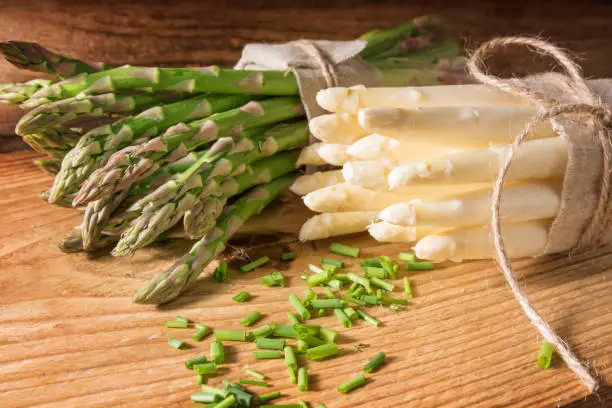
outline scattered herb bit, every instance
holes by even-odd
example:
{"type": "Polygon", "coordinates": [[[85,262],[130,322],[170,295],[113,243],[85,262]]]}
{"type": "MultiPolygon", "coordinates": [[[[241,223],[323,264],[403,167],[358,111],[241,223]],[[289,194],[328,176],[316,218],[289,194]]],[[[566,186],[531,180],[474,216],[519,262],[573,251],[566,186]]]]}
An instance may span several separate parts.
{"type": "Polygon", "coordinates": [[[304,401],[303,400],[299,400],[298,405],[299,407],[304,408],[310,408],[308,404],[304,401]]]}
{"type": "Polygon", "coordinates": [[[382,301],[386,303],[398,305],[400,305],[406,306],[410,303],[405,299],[397,299],[390,297],[386,296],[382,296],[382,301]]]}
{"type": "Polygon", "coordinates": [[[415,254],[411,253],[399,253],[398,255],[398,259],[402,261],[413,262],[417,262],[417,259],[415,254]]]}
{"type": "Polygon", "coordinates": [[[336,299],[314,299],[311,304],[313,308],[317,309],[326,308],[342,308],[346,306],[346,302],[344,300],[336,299]]]}
{"type": "Polygon", "coordinates": [[[365,276],[369,278],[378,278],[382,279],[386,278],[387,275],[384,269],[380,267],[376,267],[366,266],[363,269],[365,276]]]}
{"type": "Polygon", "coordinates": [[[352,294],[352,296],[357,298],[363,295],[366,291],[364,287],[363,286],[359,286],[352,294]]]}
{"type": "Polygon", "coordinates": [[[309,347],[309,344],[303,339],[298,339],[297,346],[297,348],[298,352],[303,354],[306,353],[309,347]]]}
{"type": "Polygon", "coordinates": [[[259,258],[254,261],[240,267],[240,271],[243,272],[249,272],[265,264],[271,260],[268,256],[264,256],[259,258]]]}
{"type": "MultiPolygon", "coordinates": [[[[236,397],[233,395],[231,395],[226,398],[213,407],[216,408],[228,408],[233,407],[236,402],[236,397]]],[[[249,406],[251,405],[246,405],[249,406]]]]}
{"type": "Polygon", "coordinates": [[[207,376],[203,375],[197,374],[197,381],[198,385],[205,385],[207,381],[207,376]]]}
{"type": "Polygon", "coordinates": [[[266,378],[267,377],[263,374],[251,369],[247,368],[244,369],[245,373],[251,376],[260,380],[265,380],[266,378]]]}
{"type": "MultiPolygon", "coordinates": [[[[253,395],[246,391],[243,387],[239,385],[223,379],[225,394],[230,393],[235,397],[235,401],[237,406],[242,408],[251,407],[253,395]]],[[[215,408],[219,408],[216,405],[215,408]]]]}
{"type": "Polygon", "coordinates": [[[399,265],[393,261],[390,257],[386,256],[380,256],[379,259],[382,267],[386,274],[385,278],[392,279],[396,279],[397,277],[397,272],[399,269],[399,265]]]}
{"type": "Polygon", "coordinates": [[[239,341],[243,342],[247,341],[246,331],[226,330],[219,330],[215,329],[213,332],[216,339],[222,341],[239,341]]]}
{"type": "Polygon", "coordinates": [[[364,301],[366,304],[373,305],[379,305],[380,303],[379,299],[375,296],[371,295],[362,295],[360,299],[364,301]]]}
{"type": "Polygon", "coordinates": [[[308,336],[302,339],[303,340],[308,344],[308,348],[315,347],[325,344],[325,341],[317,337],[313,336],[308,336]]]}
{"type": "Polygon", "coordinates": [[[297,333],[292,325],[284,325],[278,324],[274,327],[273,334],[274,336],[284,338],[292,338],[297,339],[298,337],[297,333]]]}
{"type": "Polygon", "coordinates": [[[327,408],[327,406],[326,405],[322,403],[318,403],[315,408],[327,408]]]}
{"type": "Polygon", "coordinates": [[[184,365],[185,363],[186,368],[191,369],[192,369],[194,365],[208,362],[206,356],[201,356],[190,360],[185,361],[184,365]]]}
{"type": "Polygon", "coordinates": [[[406,298],[412,298],[412,292],[410,282],[408,277],[406,275],[403,279],[404,287],[404,294],[406,298]]]}
{"type": "Polygon", "coordinates": [[[299,324],[300,322],[299,318],[292,312],[287,312],[287,316],[290,323],[294,325],[299,324]]]}
{"type": "Polygon", "coordinates": [[[334,278],[344,283],[349,282],[350,282],[349,278],[348,278],[347,274],[343,273],[336,273],[334,276],[334,278]]]}
{"type": "Polygon", "coordinates": [[[338,243],[332,243],[329,248],[329,251],[337,254],[351,257],[355,258],[359,257],[360,251],[360,250],[361,249],[348,246],[338,243]]]}
{"type": "Polygon", "coordinates": [[[334,356],[339,354],[339,349],[336,343],[328,343],[323,345],[322,345],[308,349],[307,354],[307,358],[310,360],[316,361],[324,359],[329,357],[334,356]]]}
{"type": "Polygon", "coordinates": [[[554,347],[549,341],[543,340],[540,345],[538,357],[538,367],[541,369],[549,369],[550,367],[553,351],[554,353],[554,347]]]}
{"type": "Polygon", "coordinates": [[[336,316],[343,326],[347,328],[352,327],[352,322],[351,320],[340,307],[335,309],[333,309],[333,311],[336,316]]]}
{"type": "Polygon", "coordinates": [[[310,286],[315,286],[323,284],[328,282],[331,278],[328,272],[324,271],[324,273],[309,275],[306,280],[309,287],[310,286]]]}
{"type": "Polygon", "coordinates": [[[292,346],[288,345],[284,347],[285,365],[285,366],[295,368],[293,369],[297,368],[297,358],[294,350],[292,346]]]}
{"type": "Polygon", "coordinates": [[[254,352],[254,357],[256,360],[267,359],[279,359],[283,358],[283,353],[279,350],[259,350],[254,352]]]}
{"type": "Polygon", "coordinates": [[[236,302],[242,303],[248,301],[250,298],[250,294],[244,290],[233,297],[232,299],[236,302]]]}
{"type": "Polygon", "coordinates": [[[281,254],[280,259],[280,260],[285,261],[293,260],[296,259],[297,255],[297,252],[285,252],[281,254]]]}
{"type": "Polygon", "coordinates": [[[367,373],[371,373],[378,370],[379,367],[383,365],[386,359],[386,356],[384,352],[378,352],[375,357],[370,360],[363,368],[363,371],[367,373]]]}
{"type": "Polygon", "coordinates": [[[264,387],[268,387],[269,386],[267,382],[254,380],[248,379],[240,379],[239,378],[238,383],[242,384],[258,386],[264,387]]]}
{"type": "Polygon", "coordinates": [[[405,267],[409,270],[433,270],[434,266],[433,262],[427,261],[420,261],[416,262],[407,262],[405,267]]]}
{"type": "Polygon", "coordinates": [[[165,327],[170,328],[187,328],[189,327],[189,323],[188,322],[180,321],[166,321],[165,323],[165,327]]]}
{"type": "Polygon", "coordinates": [[[373,276],[370,280],[372,284],[376,286],[389,292],[390,292],[394,289],[394,285],[391,283],[381,279],[374,277],[373,276]]]}
{"type": "Polygon", "coordinates": [[[300,367],[298,370],[298,381],[297,386],[298,384],[298,390],[302,392],[308,391],[308,375],[307,371],[305,367],[300,367]]]}
{"type": "Polygon", "coordinates": [[[249,327],[261,319],[262,316],[260,312],[256,311],[254,311],[250,313],[241,321],[241,325],[246,326],[244,327],[249,327]]]}
{"type": "Polygon", "coordinates": [[[268,393],[264,394],[258,396],[260,402],[266,402],[275,399],[279,398],[281,395],[282,394],[278,391],[268,393]]]}
{"type": "Polygon", "coordinates": [[[311,272],[318,274],[325,274],[326,272],[325,270],[313,264],[309,264],[308,267],[311,272]]]}
{"type": "Polygon", "coordinates": [[[290,380],[291,383],[296,384],[297,384],[297,368],[293,367],[288,367],[287,366],[290,380]]]}
{"type": "Polygon", "coordinates": [[[345,265],[343,261],[330,258],[322,257],[322,259],[321,260],[323,265],[329,265],[334,266],[338,268],[344,268],[345,265]]]}
{"type": "Polygon", "coordinates": [[[226,392],[224,390],[217,388],[212,387],[205,385],[202,386],[202,391],[207,393],[214,394],[221,398],[225,398],[226,394],[226,392]]]}
{"type": "Polygon", "coordinates": [[[175,319],[178,321],[184,322],[188,324],[190,323],[190,320],[182,316],[177,315],[176,317],[175,315],[175,319]]]}
{"type": "Polygon", "coordinates": [[[216,341],[211,342],[210,347],[210,355],[211,361],[217,364],[223,364],[225,361],[225,356],[224,347],[221,341],[216,340],[216,341]]]}
{"type": "Polygon", "coordinates": [[[359,317],[358,313],[351,307],[347,307],[343,309],[343,310],[346,315],[352,322],[356,321],[359,317]]]}
{"type": "Polygon", "coordinates": [[[186,344],[181,340],[172,337],[168,340],[168,344],[172,347],[177,348],[175,349],[180,349],[184,348],[186,344]]]}
{"type": "Polygon", "coordinates": [[[191,395],[191,399],[193,402],[197,402],[206,403],[215,402],[217,397],[215,394],[204,393],[200,392],[201,393],[192,393],[191,395]]]}
{"type": "Polygon", "coordinates": [[[270,325],[265,325],[259,327],[255,329],[251,332],[254,338],[264,337],[268,336],[274,332],[274,328],[270,325]]]}
{"type": "Polygon", "coordinates": [[[317,298],[317,294],[310,288],[308,288],[304,290],[305,296],[305,301],[310,302],[315,299],[317,298]]]}
{"type": "Polygon", "coordinates": [[[258,338],[255,343],[258,348],[262,349],[283,350],[285,346],[285,340],[283,339],[265,338],[258,338]]]}
{"type": "Polygon", "coordinates": [[[262,284],[263,284],[268,287],[285,287],[285,280],[284,276],[281,271],[276,271],[271,274],[263,276],[261,279],[262,284]]]}
{"type": "Polygon", "coordinates": [[[331,288],[329,287],[325,287],[324,289],[326,297],[329,299],[336,299],[336,297],[333,292],[331,288]]]}
{"type": "Polygon", "coordinates": [[[360,264],[361,268],[370,267],[381,268],[382,266],[379,258],[365,258],[360,264]]]}
{"type": "Polygon", "coordinates": [[[208,327],[204,325],[199,323],[195,323],[194,327],[199,330],[198,331],[198,332],[192,336],[192,339],[199,342],[200,341],[204,338],[211,333],[211,329],[208,327]]]}
{"type": "Polygon", "coordinates": [[[377,327],[381,326],[381,322],[376,319],[375,318],[360,310],[357,310],[357,312],[360,316],[363,319],[369,323],[377,327]]]}
{"type": "Polygon", "coordinates": [[[294,294],[290,294],[289,296],[289,300],[291,304],[294,308],[302,320],[307,320],[311,318],[311,315],[299,298],[294,294]]]}
{"type": "Polygon", "coordinates": [[[343,296],[343,299],[349,303],[352,303],[360,306],[364,306],[367,304],[366,302],[356,298],[352,296],[343,296]]]}
{"type": "Polygon", "coordinates": [[[223,261],[218,264],[218,265],[215,269],[212,275],[214,279],[218,282],[227,282],[227,274],[228,266],[227,262],[223,261]]]}
{"type": "Polygon", "coordinates": [[[389,306],[390,309],[394,311],[398,312],[402,311],[406,309],[406,307],[401,305],[395,304],[393,304],[389,306]]]}
{"type": "Polygon", "coordinates": [[[360,374],[352,379],[342,384],[341,384],[337,387],[338,391],[345,394],[359,387],[364,385],[367,381],[365,377],[364,376],[360,374]]]}
{"type": "Polygon", "coordinates": [[[208,375],[215,374],[216,372],[216,364],[213,362],[207,362],[209,363],[195,364],[193,367],[193,369],[196,374],[203,375],[208,375]]]}
{"type": "Polygon", "coordinates": [[[364,277],[356,275],[357,274],[352,273],[348,273],[347,276],[350,280],[357,284],[362,286],[367,289],[370,288],[370,280],[364,277]]]}
{"type": "Polygon", "coordinates": [[[339,333],[335,331],[327,328],[322,327],[320,330],[320,336],[328,343],[335,343],[337,339],[339,333]]]}
{"type": "Polygon", "coordinates": [[[333,279],[328,282],[327,283],[328,286],[337,290],[341,290],[342,289],[344,285],[342,281],[335,279],[333,279]]]}

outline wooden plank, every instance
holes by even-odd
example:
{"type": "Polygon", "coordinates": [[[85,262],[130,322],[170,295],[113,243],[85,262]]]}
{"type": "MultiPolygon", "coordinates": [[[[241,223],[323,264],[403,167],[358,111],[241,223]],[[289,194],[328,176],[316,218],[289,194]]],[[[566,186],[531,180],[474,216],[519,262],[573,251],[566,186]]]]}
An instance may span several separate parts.
{"type": "MultiPolygon", "coordinates": [[[[301,254],[290,266],[276,262],[248,274],[231,273],[230,284],[217,284],[209,278],[200,278],[179,301],[163,307],[133,305],[129,299],[140,286],[188,248],[188,243],[177,241],[142,250],[132,257],[118,259],[105,255],[62,254],[55,245],[80,219],[73,210],[51,206],[35,198],[51,181],[30,164],[35,153],[21,152],[0,156],[0,348],[0,399],[13,407],[191,406],[189,394],[198,390],[193,373],[184,368],[182,361],[208,351],[209,339],[181,352],[166,345],[169,336],[188,339],[194,331],[164,329],[163,322],[179,314],[215,327],[239,329],[239,320],[255,308],[265,314],[265,321],[286,322],[288,293],[302,294],[304,286],[299,277],[310,263],[319,261],[329,243],[292,244],[301,254]],[[259,277],[282,267],[290,281],[286,289],[263,288],[259,277]],[[230,297],[244,289],[255,295],[251,302],[237,305],[230,297]]],[[[216,386],[222,377],[235,380],[244,375],[242,369],[246,364],[268,375],[274,390],[281,390],[285,404],[302,398],[312,403],[320,401],[331,407],[434,407],[551,407],[583,400],[585,393],[572,373],[557,358],[552,370],[542,371],[535,364],[540,340],[508,290],[493,261],[443,265],[434,271],[411,273],[415,296],[413,304],[401,314],[377,307],[371,312],[384,323],[380,329],[361,323],[350,329],[343,329],[332,315],[315,321],[340,332],[341,358],[308,364],[313,392],[300,393],[289,383],[282,361],[255,362],[252,357],[253,344],[228,344],[229,362],[221,377],[210,382],[216,386]],[[390,360],[366,388],[342,397],[335,389],[336,385],[353,376],[368,359],[382,349],[390,360]]],[[[612,289],[612,247],[574,258],[558,256],[514,262],[533,304],[562,336],[566,337],[580,357],[590,361],[608,386],[612,377],[612,311],[609,300],[612,289]]],[[[381,245],[360,234],[342,241],[363,248],[363,256],[391,255],[408,248],[400,245],[381,245]]],[[[258,220],[259,225],[289,224],[286,220],[297,219],[287,230],[294,229],[305,212],[278,206],[258,220]]],[[[275,246],[265,249],[276,257],[283,250],[275,246]]],[[[349,261],[350,269],[357,266],[357,261],[349,261]]]]}

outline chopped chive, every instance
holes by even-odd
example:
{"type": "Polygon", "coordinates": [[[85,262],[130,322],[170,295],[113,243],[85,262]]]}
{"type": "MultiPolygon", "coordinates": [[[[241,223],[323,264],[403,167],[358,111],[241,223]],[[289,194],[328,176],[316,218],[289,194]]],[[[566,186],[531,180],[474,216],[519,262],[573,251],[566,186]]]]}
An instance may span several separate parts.
{"type": "Polygon", "coordinates": [[[380,256],[379,259],[382,267],[386,274],[386,278],[392,279],[396,279],[397,277],[397,272],[399,269],[399,265],[393,261],[390,257],[386,256],[380,256]]]}
{"type": "Polygon", "coordinates": [[[215,402],[215,401],[217,397],[215,394],[203,393],[192,393],[191,396],[191,400],[194,402],[206,403],[215,402]]]}
{"type": "Polygon", "coordinates": [[[341,281],[336,279],[333,279],[328,282],[327,283],[328,286],[337,290],[341,290],[342,289],[344,285],[341,281]]]}
{"type": "Polygon", "coordinates": [[[260,402],[266,402],[280,397],[281,395],[282,394],[278,391],[268,393],[264,394],[258,396],[260,402]]]}
{"type": "MultiPolygon", "coordinates": [[[[343,299],[349,303],[352,303],[361,306],[365,306],[367,303],[361,300],[351,296],[343,296],[343,299]]],[[[323,310],[322,308],[321,310],[323,310]]]]}
{"type": "Polygon", "coordinates": [[[373,276],[370,280],[372,284],[378,287],[390,292],[394,289],[394,285],[391,283],[381,279],[374,277],[373,276]]]}
{"type": "Polygon", "coordinates": [[[256,311],[254,311],[250,313],[241,321],[241,325],[248,327],[252,325],[262,318],[262,316],[260,312],[256,311]]]}
{"type": "Polygon", "coordinates": [[[433,270],[434,266],[433,262],[427,261],[420,261],[416,262],[407,262],[405,267],[409,270],[433,270]]]}
{"type": "Polygon", "coordinates": [[[175,315],[175,319],[178,321],[184,322],[188,324],[190,323],[190,320],[182,316],[177,315],[176,317],[175,315]]]}
{"type": "Polygon", "coordinates": [[[359,317],[358,313],[351,307],[347,307],[343,309],[343,310],[346,315],[352,322],[356,321],[359,317]]]}
{"type": "Polygon", "coordinates": [[[308,390],[308,375],[307,371],[305,367],[300,367],[298,370],[298,390],[303,392],[308,390]]]}
{"type": "Polygon", "coordinates": [[[218,282],[227,282],[227,274],[228,266],[227,262],[223,261],[218,263],[218,265],[215,269],[212,275],[214,279],[218,282]]]}
{"type": "Polygon", "coordinates": [[[327,408],[327,406],[326,405],[322,403],[318,403],[315,408],[327,408]]]}
{"type": "Polygon", "coordinates": [[[294,308],[302,320],[307,320],[311,318],[311,315],[299,298],[294,294],[290,294],[289,296],[289,300],[291,304],[294,308]]]}
{"type": "Polygon", "coordinates": [[[386,359],[386,356],[384,352],[378,352],[375,357],[370,360],[363,368],[363,371],[367,373],[371,373],[377,370],[378,370],[379,367],[383,365],[386,359]]]}
{"type": "Polygon", "coordinates": [[[287,316],[290,323],[294,325],[297,324],[301,323],[300,322],[299,318],[292,312],[287,312],[287,316]]]}
{"type": "Polygon", "coordinates": [[[262,284],[263,284],[268,287],[284,287],[285,285],[284,275],[280,271],[276,271],[271,274],[263,276],[261,279],[262,284]]]}
{"type": "Polygon", "coordinates": [[[345,394],[353,390],[358,387],[363,386],[366,382],[367,381],[365,377],[364,376],[360,374],[352,379],[342,384],[341,384],[337,387],[338,391],[345,394]]]}
{"type": "Polygon", "coordinates": [[[342,308],[346,306],[346,302],[342,300],[338,299],[314,299],[311,304],[313,308],[317,309],[326,308],[342,308]]]}
{"type": "Polygon", "coordinates": [[[297,345],[297,349],[299,353],[306,353],[309,348],[309,344],[303,339],[298,339],[297,345]]]}
{"type": "Polygon", "coordinates": [[[383,294],[383,290],[381,289],[377,289],[376,291],[376,295],[377,299],[382,300],[383,294]]]}
{"type": "Polygon", "coordinates": [[[265,338],[258,338],[255,343],[258,348],[262,349],[283,350],[285,346],[285,340],[283,339],[265,338]]]}
{"type": "Polygon", "coordinates": [[[362,295],[360,299],[364,301],[366,303],[370,305],[379,305],[380,303],[379,299],[375,296],[371,295],[362,295]]]}
{"type": "Polygon", "coordinates": [[[363,267],[363,270],[366,277],[371,278],[375,277],[378,278],[382,279],[386,278],[386,273],[384,269],[383,268],[366,266],[367,267],[363,267]]]}
{"type": "Polygon", "coordinates": [[[187,344],[181,340],[172,337],[168,340],[168,344],[172,347],[176,348],[177,349],[182,349],[187,344]]]}
{"type": "Polygon", "coordinates": [[[245,368],[244,370],[246,374],[247,374],[251,376],[260,380],[265,380],[266,378],[267,377],[263,374],[251,369],[245,368]]]}
{"type": "Polygon", "coordinates": [[[382,266],[381,262],[379,258],[365,258],[360,264],[361,268],[370,267],[381,268],[382,266]]]}
{"type": "Polygon", "coordinates": [[[267,382],[254,380],[248,379],[240,379],[239,378],[238,383],[242,384],[258,386],[264,387],[268,387],[269,386],[267,382]]]}
{"type": "Polygon", "coordinates": [[[199,385],[205,385],[207,381],[207,376],[199,374],[197,374],[197,381],[199,385]]]}
{"type": "Polygon", "coordinates": [[[216,408],[228,408],[233,407],[236,402],[236,397],[232,394],[213,407],[216,408]]]}
{"type": "Polygon", "coordinates": [[[209,362],[207,363],[195,364],[193,367],[194,372],[197,374],[202,375],[206,375],[215,374],[216,372],[216,364],[213,362],[209,362]]]}
{"type": "Polygon", "coordinates": [[[322,259],[321,260],[323,265],[330,265],[335,266],[339,268],[344,268],[344,266],[345,266],[343,261],[330,258],[322,257],[322,259]]]}
{"type": "Polygon", "coordinates": [[[304,400],[299,400],[298,402],[298,406],[301,408],[310,408],[307,402],[303,401],[304,400]]]}
{"type": "Polygon", "coordinates": [[[254,352],[254,357],[256,360],[267,359],[279,359],[283,358],[283,353],[279,350],[259,350],[254,352]]]}
{"type": "Polygon", "coordinates": [[[310,275],[306,279],[308,286],[315,286],[326,283],[330,280],[330,276],[326,271],[325,273],[310,275]]]}
{"type": "Polygon", "coordinates": [[[242,303],[248,301],[250,298],[250,294],[244,290],[233,297],[232,299],[236,302],[242,303]]]}
{"type": "MultiPolygon", "coordinates": [[[[352,293],[360,287],[360,285],[356,282],[352,282],[350,286],[349,287],[348,292],[351,293],[352,293]]],[[[350,277],[349,279],[348,274],[346,274],[346,275],[350,282],[350,277]]]]}
{"type": "Polygon", "coordinates": [[[274,327],[273,334],[274,336],[284,338],[292,338],[297,339],[298,335],[293,326],[289,325],[281,325],[279,324],[274,327]]]}
{"type": "Polygon", "coordinates": [[[416,255],[412,253],[399,253],[398,255],[398,259],[402,261],[412,262],[416,262],[417,260],[416,255]]]}
{"type": "Polygon", "coordinates": [[[359,257],[360,250],[361,249],[348,246],[338,243],[332,243],[329,248],[329,251],[337,254],[351,257],[355,258],[359,257]]]}
{"type": "Polygon", "coordinates": [[[310,288],[308,288],[304,290],[305,296],[305,301],[311,302],[313,300],[317,298],[317,294],[310,288]]]}
{"type": "Polygon", "coordinates": [[[404,294],[406,298],[412,298],[412,292],[410,282],[408,277],[406,275],[403,279],[404,287],[404,294]]]}
{"type": "Polygon", "coordinates": [[[187,328],[189,327],[189,323],[188,322],[180,321],[166,321],[165,323],[165,327],[170,328],[187,328]]]}
{"type": "Polygon", "coordinates": [[[225,398],[226,394],[226,391],[218,388],[211,387],[207,385],[202,385],[202,387],[201,387],[203,392],[214,394],[221,398],[225,398]]]}
{"type": "Polygon", "coordinates": [[[406,307],[401,305],[396,304],[392,304],[388,307],[392,310],[398,312],[402,311],[406,309],[406,307]]]}
{"type": "Polygon", "coordinates": [[[290,367],[297,368],[297,358],[294,350],[292,346],[288,345],[284,347],[285,365],[285,366],[290,367]]]}
{"type": "Polygon", "coordinates": [[[552,355],[554,350],[554,346],[550,342],[543,340],[540,345],[538,357],[538,367],[541,369],[549,369],[552,358],[552,355]]]}
{"type": "Polygon", "coordinates": [[[212,361],[217,364],[223,364],[225,361],[225,354],[223,345],[221,341],[216,340],[216,341],[211,342],[210,347],[210,355],[211,361],[212,361]]]}
{"type": "Polygon", "coordinates": [[[363,286],[359,286],[352,294],[352,296],[358,298],[364,294],[365,293],[365,289],[363,286]]]}
{"type": "Polygon", "coordinates": [[[297,384],[297,368],[291,367],[287,367],[289,375],[290,382],[294,384],[297,384]]]}
{"type": "Polygon", "coordinates": [[[339,354],[339,349],[336,343],[327,343],[326,344],[308,349],[307,354],[307,358],[314,361],[321,360],[329,357],[334,356],[339,354]]]}
{"type": "Polygon", "coordinates": [[[210,329],[209,327],[204,325],[200,323],[195,323],[194,326],[199,331],[203,331],[207,330],[210,331],[210,329]]]}
{"type": "Polygon", "coordinates": [[[202,356],[189,360],[185,361],[184,363],[186,367],[186,368],[191,369],[196,364],[200,364],[208,362],[206,356],[202,356]]]}
{"type": "Polygon", "coordinates": [[[347,276],[350,280],[366,288],[366,289],[370,287],[370,280],[364,277],[356,275],[357,274],[352,273],[348,273],[347,276]]]}
{"type": "Polygon", "coordinates": [[[347,276],[347,274],[343,273],[338,273],[334,275],[334,278],[344,283],[348,282],[350,281],[347,276]]]}
{"type": "Polygon", "coordinates": [[[318,312],[317,313],[318,317],[322,317],[325,316],[326,312],[326,309],[318,309],[318,312]]]}
{"type": "Polygon", "coordinates": [[[360,310],[357,310],[357,312],[360,316],[363,319],[369,323],[377,327],[381,326],[381,322],[376,319],[375,318],[360,310]]]}
{"type": "Polygon", "coordinates": [[[323,264],[322,267],[323,270],[333,275],[339,270],[340,270],[340,267],[336,265],[327,264],[323,264]]]}
{"type": "Polygon", "coordinates": [[[326,344],[325,343],[325,341],[317,337],[313,336],[308,336],[302,339],[303,340],[307,343],[309,348],[314,347],[315,347],[326,344]]]}
{"type": "Polygon", "coordinates": [[[393,304],[406,306],[410,303],[405,299],[397,299],[390,297],[386,296],[382,296],[382,300],[383,302],[393,304]]]}
{"type": "Polygon", "coordinates": [[[271,325],[265,325],[259,327],[255,329],[251,332],[252,334],[255,338],[262,337],[266,337],[271,334],[273,333],[274,329],[271,325]]]}
{"type": "Polygon", "coordinates": [[[243,342],[247,341],[246,331],[238,330],[221,330],[215,329],[213,332],[216,339],[222,341],[239,341],[243,342]]]}
{"type": "Polygon", "coordinates": [[[338,334],[336,331],[326,328],[322,327],[320,330],[320,336],[328,343],[335,343],[335,342],[337,338],[338,334]]]}
{"type": "Polygon", "coordinates": [[[254,261],[240,267],[240,271],[243,272],[249,272],[265,264],[271,260],[268,256],[264,256],[259,258],[254,261]]]}
{"type": "Polygon", "coordinates": [[[352,322],[342,309],[338,308],[334,309],[333,308],[334,313],[343,326],[347,328],[352,327],[352,322]]]}
{"type": "Polygon", "coordinates": [[[325,287],[324,290],[325,294],[328,299],[336,299],[336,297],[333,292],[331,288],[329,287],[325,287]]]}
{"type": "Polygon", "coordinates": [[[280,260],[285,261],[293,260],[296,259],[297,255],[297,252],[285,252],[280,255],[280,260]]]}
{"type": "Polygon", "coordinates": [[[326,272],[326,271],[319,267],[313,264],[309,264],[308,267],[311,272],[319,274],[325,274],[326,272]]]}
{"type": "Polygon", "coordinates": [[[298,335],[298,338],[303,338],[307,336],[314,336],[318,335],[321,329],[321,327],[317,325],[298,324],[293,326],[295,331],[298,335]]]}

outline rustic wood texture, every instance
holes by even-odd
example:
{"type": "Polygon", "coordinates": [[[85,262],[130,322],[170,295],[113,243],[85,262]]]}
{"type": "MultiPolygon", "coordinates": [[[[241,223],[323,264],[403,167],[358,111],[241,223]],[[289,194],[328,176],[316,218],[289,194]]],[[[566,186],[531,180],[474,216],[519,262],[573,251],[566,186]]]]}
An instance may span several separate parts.
{"type": "MultiPolygon", "coordinates": [[[[301,295],[305,287],[299,277],[309,263],[318,263],[329,242],[302,245],[290,243],[301,255],[289,265],[276,263],[247,274],[231,273],[230,284],[220,284],[203,277],[177,302],[161,308],[131,304],[129,296],[190,246],[187,242],[175,241],[140,251],[133,257],[117,259],[106,255],[63,254],[55,244],[79,222],[79,215],[70,209],[51,206],[35,197],[51,181],[30,163],[35,153],[19,152],[0,156],[0,311],[0,405],[14,407],[190,406],[189,394],[198,390],[194,375],[181,362],[208,351],[210,338],[183,352],[167,346],[169,336],[190,340],[193,330],[164,329],[163,322],[178,314],[217,328],[239,329],[241,318],[256,308],[266,316],[264,322],[286,322],[289,292],[301,295]],[[281,267],[289,278],[286,289],[263,288],[259,277],[281,267]],[[230,297],[242,290],[248,290],[255,298],[246,304],[235,304],[230,297]]],[[[253,344],[228,344],[229,363],[211,383],[217,385],[222,377],[235,380],[244,376],[242,368],[247,365],[269,376],[273,389],[282,391],[285,404],[300,398],[312,402],[323,401],[331,408],[352,407],[460,407],[553,407],[581,400],[587,396],[572,373],[556,358],[550,371],[541,371],[536,364],[540,338],[512,297],[493,261],[443,265],[432,272],[411,273],[415,296],[413,304],[401,314],[377,307],[370,312],[384,323],[380,329],[361,322],[351,329],[343,329],[333,316],[313,321],[339,331],[342,356],[329,362],[308,363],[313,391],[299,394],[289,382],[282,361],[255,362],[252,357],[253,344]],[[359,371],[362,365],[378,351],[386,351],[390,362],[372,378],[368,387],[343,397],[334,388],[359,371]],[[354,350],[361,343],[362,353],[354,350]]],[[[562,256],[515,262],[521,280],[535,306],[560,334],[569,340],[579,356],[591,362],[607,385],[612,380],[612,312],[609,300],[612,289],[612,248],[569,260],[562,256]]],[[[294,230],[305,213],[276,207],[257,221],[258,225],[282,224],[294,230]]],[[[408,248],[397,245],[379,245],[361,234],[342,241],[363,248],[364,257],[395,253],[408,248]]],[[[278,245],[264,249],[277,258],[282,248],[278,245]]],[[[604,402],[591,398],[586,406],[606,406],[604,402]]],[[[602,398],[609,396],[609,388],[603,388],[602,398]]]]}

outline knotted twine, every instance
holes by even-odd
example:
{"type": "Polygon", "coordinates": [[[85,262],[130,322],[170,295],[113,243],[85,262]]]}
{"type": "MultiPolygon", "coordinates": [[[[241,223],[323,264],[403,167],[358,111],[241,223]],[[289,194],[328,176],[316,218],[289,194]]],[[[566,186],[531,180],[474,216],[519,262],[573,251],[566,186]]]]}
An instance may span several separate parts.
{"type": "Polygon", "coordinates": [[[493,190],[491,200],[492,217],[491,222],[492,237],[498,264],[513,294],[532,323],[540,332],[543,338],[555,346],[557,352],[590,392],[597,391],[598,383],[587,367],[572,351],[570,347],[549,325],[539,314],[519,287],[518,282],[508,258],[502,234],[499,211],[504,181],[517,149],[536,126],[542,122],[570,115],[580,115],[584,125],[590,127],[590,135],[595,136],[601,152],[603,169],[601,175],[598,202],[585,228],[578,232],[578,239],[571,252],[583,252],[599,245],[603,242],[612,211],[609,205],[612,161],[612,145],[610,123],[612,116],[610,109],[595,92],[591,89],[582,75],[580,67],[564,52],[557,47],[540,39],[525,37],[505,37],[494,39],[483,44],[473,53],[468,62],[468,70],[475,80],[514,95],[520,96],[541,108],[535,116],[516,137],[501,165],[493,190]],[[524,46],[537,54],[551,57],[563,68],[564,72],[560,79],[565,96],[577,102],[567,103],[557,96],[560,88],[554,91],[547,91],[536,85],[538,80],[505,79],[485,73],[484,56],[491,52],[510,45],[524,46]]]}

